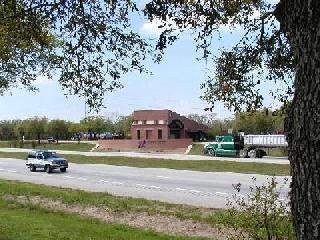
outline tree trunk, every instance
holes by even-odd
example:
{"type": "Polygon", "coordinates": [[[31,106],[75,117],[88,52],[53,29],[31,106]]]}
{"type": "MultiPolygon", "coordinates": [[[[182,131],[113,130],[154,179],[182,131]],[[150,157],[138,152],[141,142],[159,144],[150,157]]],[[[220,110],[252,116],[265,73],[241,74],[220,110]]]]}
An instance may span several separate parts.
{"type": "Polygon", "coordinates": [[[320,0],[281,0],[277,7],[275,14],[281,25],[281,27],[287,34],[292,46],[296,60],[295,93],[293,103],[287,119],[285,128],[288,135],[289,151],[289,156],[291,167],[292,178],[291,191],[291,206],[297,239],[320,239],[320,0]]]}

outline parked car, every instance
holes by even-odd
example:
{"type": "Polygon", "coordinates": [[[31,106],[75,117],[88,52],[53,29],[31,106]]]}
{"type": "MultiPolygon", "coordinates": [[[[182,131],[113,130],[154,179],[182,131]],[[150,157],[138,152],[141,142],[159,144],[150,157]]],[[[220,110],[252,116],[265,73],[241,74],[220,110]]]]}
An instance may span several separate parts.
{"type": "Polygon", "coordinates": [[[103,133],[99,135],[100,139],[113,139],[113,137],[112,133],[108,132],[104,132],[106,133],[103,133]]]}
{"type": "Polygon", "coordinates": [[[35,172],[37,168],[39,168],[44,169],[47,173],[51,173],[53,169],[60,169],[61,172],[65,172],[68,167],[68,161],[62,157],[58,156],[55,152],[37,150],[39,151],[33,151],[28,153],[28,155],[26,159],[26,164],[27,168],[29,168],[31,172],[35,172]]]}
{"type": "Polygon", "coordinates": [[[48,143],[55,143],[57,141],[52,137],[48,137],[47,141],[48,139],[48,143]]]}

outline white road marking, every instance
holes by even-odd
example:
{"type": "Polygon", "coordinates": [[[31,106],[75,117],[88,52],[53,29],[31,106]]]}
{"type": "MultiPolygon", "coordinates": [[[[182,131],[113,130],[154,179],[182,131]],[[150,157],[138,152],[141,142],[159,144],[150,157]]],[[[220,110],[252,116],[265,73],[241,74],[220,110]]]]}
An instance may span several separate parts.
{"type": "Polygon", "coordinates": [[[108,183],[110,181],[105,180],[101,179],[103,180],[100,180],[100,182],[108,183]]]}
{"type": "Polygon", "coordinates": [[[113,181],[115,182],[110,182],[113,184],[117,184],[122,185],[124,183],[113,181]]]}
{"type": "Polygon", "coordinates": [[[66,178],[70,178],[71,179],[75,177],[70,176],[63,176],[66,178]]]}
{"type": "Polygon", "coordinates": [[[176,190],[182,191],[186,191],[186,189],[180,188],[176,188],[176,190]]]}
{"type": "Polygon", "coordinates": [[[84,180],[84,181],[88,180],[88,179],[80,177],[76,179],[80,180],[84,180]]]}
{"type": "Polygon", "coordinates": [[[279,200],[281,201],[285,201],[285,199],[280,198],[279,200]]]}
{"type": "Polygon", "coordinates": [[[145,187],[147,187],[147,185],[140,184],[136,184],[136,186],[145,187]]]}
{"type": "Polygon", "coordinates": [[[18,171],[12,170],[7,170],[7,171],[12,173],[16,173],[18,171]]]}
{"type": "Polygon", "coordinates": [[[1,169],[0,167],[0,171],[3,171],[5,169],[1,169]]]}
{"type": "Polygon", "coordinates": [[[216,192],[216,194],[224,195],[228,195],[228,193],[222,192],[216,192]]]}
{"type": "Polygon", "coordinates": [[[170,177],[162,176],[158,176],[156,177],[161,178],[168,179],[170,177]]]}
{"type": "Polygon", "coordinates": [[[150,186],[150,188],[161,189],[161,187],[155,186],[150,186]]]}
{"type": "Polygon", "coordinates": [[[197,193],[201,193],[201,191],[195,190],[188,190],[191,192],[197,193]]]}

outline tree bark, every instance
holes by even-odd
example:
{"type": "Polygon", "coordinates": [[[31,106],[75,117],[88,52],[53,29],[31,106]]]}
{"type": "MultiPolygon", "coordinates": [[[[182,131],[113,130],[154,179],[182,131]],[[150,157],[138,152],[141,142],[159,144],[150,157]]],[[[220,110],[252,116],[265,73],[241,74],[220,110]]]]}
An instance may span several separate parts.
{"type": "Polygon", "coordinates": [[[277,7],[275,14],[280,23],[281,27],[287,34],[293,49],[296,63],[295,92],[292,106],[287,119],[285,128],[288,135],[289,153],[289,157],[291,168],[292,179],[290,196],[291,198],[291,206],[297,239],[301,240],[308,239],[320,239],[320,0],[281,0],[277,7]]]}

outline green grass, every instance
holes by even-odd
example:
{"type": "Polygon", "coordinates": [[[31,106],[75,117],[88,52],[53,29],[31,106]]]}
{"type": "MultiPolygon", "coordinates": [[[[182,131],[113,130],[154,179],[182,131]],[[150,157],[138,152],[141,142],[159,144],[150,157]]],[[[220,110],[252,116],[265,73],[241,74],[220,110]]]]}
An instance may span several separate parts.
{"type": "Polygon", "coordinates": [[[191,155],[204,155],[204,145],[202,144],[193,144],[192,148],[188,154],[191,155]]]}
{"type": "MultiPolygon", "coordinates": [[[[255,221],[263,216],[257,215],[248,216],[240,212],[229,211],[224,209],[216,209],[200,208],[184,205],[164,203],[163,202],[125,197],[114,196],[107,193],[99,193],[53,187],[28,183],[23,183],[15,181],[0,180],[0,198],[5,195],[30,197],[39,196],[56,201],[60,201],[66,205],[74,204],[86,207],[94,206],[106,208],[119,214],[136,213],[144,212],[150,215],[161,215],[174,216],[180,219],[209,224],[213,226],[222,225],[228,226],[233,225],[242,226],[254,230],[255,221]]],[[[4,201],[0,201],[0,219],[5,219],[5,221],[0,221],[0,239],[42,239],[52,239],[47,237],[48,232],[42,231],[43,226],[47,223],[51,232],[55,229],[61,229],[62,234],[70,234],[70,239],[89,239],[88,233],[97,235],[89,235],[94,239],[110,239],[108,238],[99,238],[101,233],[104,237],[109,236],[121,236],[121,238],[111,238],[114,239],[180,239],[157,235],[150,232],[141,231],[121,225],[109,224],[107,227],[96,220],[81,219],[75,215],[56,213],[51,213],[36,206],[27,205],[24,208],[17,203],[3,204],[4,201]],[[18,235],[22,232],[28,233],[25,235],[18,235]],[[84,228],[84,232],[80,229],[80,226],[84,228]],[[131,236],[121,235],[127,233],[131,236]],[[7,236],[7,238],[1,238],[1,236],[7,236]],[[27,229],[30,224],[30,230],[27,229]],[[121,234],[116,231],[120,230],[121,234]],[[72,235],[80,233],[79,235],[72,235]]],[[[285,219],[279,226],[280,230],[285,227],[293,228],[290,221],[285,219]]],[[[54,235],[58,239],[64,239],[65,235],[54,235]]],[[[55,234],[59,234],[58,230],[55,234]]]]}
{"type": "Polygon", "coordinates": [[[264,149],[266,152],[268,156],[273,157],[287,157],[288,155],[288,150],[283,148],[271,148],[269,149],[264,149]]]}
{"type": "MultiPolygon", "coordinates": [[[[36,149],[40,149],[59,150],[78,151],[84,151],[86,152],[91,150],[95,145],[96,144],[83,143],[77,144],[79,143],[60,143],[58,144],[54,143],[50,144],[46,143],[42,143],[40,144],[36,144],[35,147],[36,149]]],[[[0,148],[22,148],[31,149],[33,148],[31,143],[27,143],[21,144],[18,142],[0,142],[0,148]]]]}
{"type": "Polygon", "coordinates": [[[0,198],[2,195],[25,196],[29,197],[36,196],[40,196],[67,204],[79,204],[82,206],[87,206],[106,207],[114,212],[121,213],[138,213],[145,212],[151,215],[159,214],[176,216],[182,219],[191,219],[206,222],[205,217],[210,214],[213,214],[221,210],[213,209],[205,209],[206,215],[203,214],[205,208],[199,208],[176,204],[171,204],[152,200],[148,200],[141,198],[137,198],[114,196],[107,193],[91,192],[87,192],[79,190],[63,188],[27,183],[23,183],[15,181],[4,180],[0,180],[0,198]]]}
{"type": "MultiPolygon", "coordinates": [[[[152,159],[140,158],[116,157],[91,157],[79,155],[62,155],[71,162],[81,164],[106,164],[120,166],[126,166],[144,168],[165,168],[181,170],[188,170],[208,172],[232,172],[250,174],[258,174],[280,176],[286,176],[290,175],[290,165],[278,164],[254,163],[245,163],[229,161],[205,160],[200,161],[184,160],[186,161],[180,160],[152,159]]],[[[12,158],[25,159],[27,153],[10,153],[0,152],[0,157],[5,158],[12,158]]]]}
{"type": "Polygon", "coordinates": [[[106,224],[94,219],[84,218],[74,214],[67,214],[60,212],[54,212],[43,209],[37,206],[30,205],[26,206],[12,201],[7,201],[0,199],[0,240],[43,240],[68,239],[72,240],[91,239],[99,240],[112,239],[133,239],[137,240],[168,239],[196,239],[194,238],[168,236],[150,231],[141,230],[124,225],[116,224],[106,224]]]}

